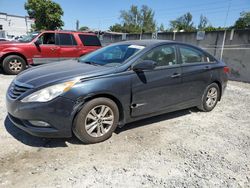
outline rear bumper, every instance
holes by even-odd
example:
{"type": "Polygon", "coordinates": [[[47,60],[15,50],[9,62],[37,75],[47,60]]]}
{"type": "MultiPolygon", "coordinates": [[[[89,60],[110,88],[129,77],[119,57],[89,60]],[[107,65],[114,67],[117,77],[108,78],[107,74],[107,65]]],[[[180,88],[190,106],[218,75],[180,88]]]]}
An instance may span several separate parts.
{"type": "Polygon", "coordinates": [[[221,95],[222,97],[226,89],[227,85],[227,82],[229,81],[224,81],[222,84],[222,89],[221,93],[222,91],[221,95]]]}
{"type": "Polygon", "coordinates": [[[63,97],[58,97],[50,102],[42,103],[23,103],[20,101],[11,99],[7,94],[6,98],[6,102],[8,114],[9,119],[14,125],[28,133],[35,136],[56,138],[63,137],[72,137],[72,125],[74,116],[76,112],[76,107],[74,101],[67,99],[63,97]],[[29,121],[31,120],[34,121],[42,121],[47,123],[51,126],[47,127],[41,127],[32,125],[29,121]]]}

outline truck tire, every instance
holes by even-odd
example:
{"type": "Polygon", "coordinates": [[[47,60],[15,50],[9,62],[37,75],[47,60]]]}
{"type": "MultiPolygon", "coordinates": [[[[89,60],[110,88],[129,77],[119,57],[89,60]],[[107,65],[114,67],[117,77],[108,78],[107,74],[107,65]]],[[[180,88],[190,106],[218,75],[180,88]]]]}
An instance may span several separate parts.
{"type": "Polygon", "coordinates": [[[12,75],[16,75],[18,74],[26,68],[26,61],[21,57],[17,55],[10,55],[6,57],[5,57],[2,64],[3,69],[6,74],[12,75]]]}

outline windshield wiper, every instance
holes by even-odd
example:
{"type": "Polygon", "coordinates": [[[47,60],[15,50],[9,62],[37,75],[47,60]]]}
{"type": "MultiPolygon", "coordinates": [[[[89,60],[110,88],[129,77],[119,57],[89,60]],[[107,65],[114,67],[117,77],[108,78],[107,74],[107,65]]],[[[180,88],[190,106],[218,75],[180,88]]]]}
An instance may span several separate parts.
{"type": "Polygon", "coordinates": [[[79,62],[88,64],[98,66],[101,64],[94,63],[96,62],[86,61],[79,61],[79,62]]]}

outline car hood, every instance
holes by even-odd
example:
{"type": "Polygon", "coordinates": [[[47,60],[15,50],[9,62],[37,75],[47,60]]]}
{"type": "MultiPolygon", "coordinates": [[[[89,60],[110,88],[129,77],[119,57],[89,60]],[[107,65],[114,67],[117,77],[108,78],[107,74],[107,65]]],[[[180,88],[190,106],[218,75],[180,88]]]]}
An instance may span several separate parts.
{"type": "Polygon", "coordinates": [[[17,47],[29,45],[31,43],[25,43],[17,41],[1,41],[0,44],[0,50],[11,47],[16,47],[19,46],[17,47]]]}
{"type": "Polygon", "coordinates": [[[28,43],[22,43],[18,41],[12,40],[14,41],[2,41],[1,40],[0,45],[15,45],[26,44],[28,43]]]}
{"type": "Polygon", "coordinates": [[[92,77],[94,77],[108,74],[112,73],[117,69],[114,67],[107,67],[101,66],[82,63],[81,63],[76,60],[67,60],[65,61],[64,61],[43,65],[36,67],[31,68],[25,71],[24,71],[17,76],[15,80],[20,83],[26,85],[37,88],[43,86],[62,81],[76,78],[85,79],[92,77]]]}

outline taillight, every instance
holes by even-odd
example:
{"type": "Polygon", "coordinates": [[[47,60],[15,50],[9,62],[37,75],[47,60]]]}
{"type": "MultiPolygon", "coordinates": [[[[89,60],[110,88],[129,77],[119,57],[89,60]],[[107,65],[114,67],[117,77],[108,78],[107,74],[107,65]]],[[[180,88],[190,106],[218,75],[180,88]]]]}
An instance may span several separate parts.
{"type": "Polygon", "coordinates": [[[223,69],[224,73],[229,73],[230,71],[229,67],[225,66],[223,69]]]}

